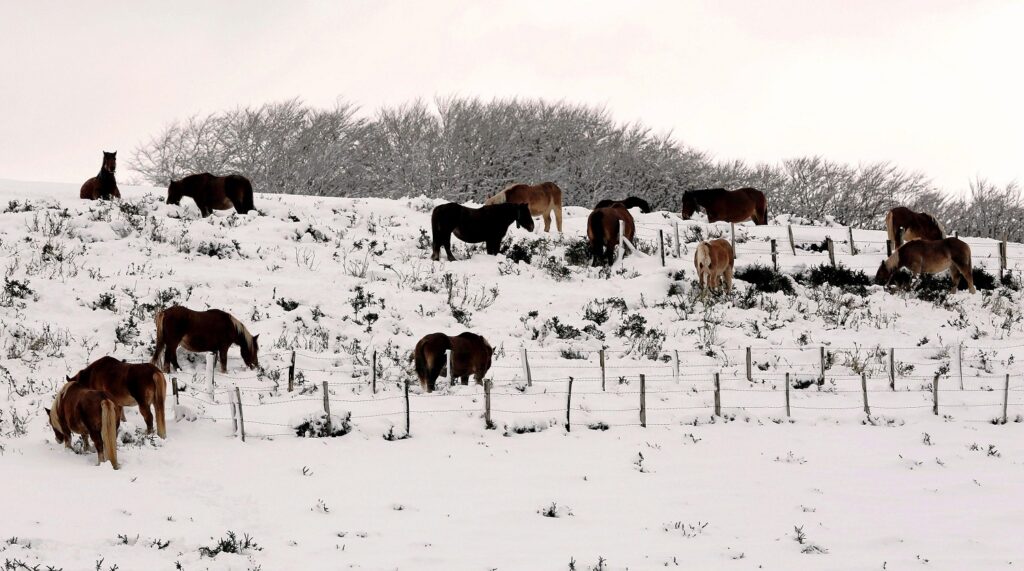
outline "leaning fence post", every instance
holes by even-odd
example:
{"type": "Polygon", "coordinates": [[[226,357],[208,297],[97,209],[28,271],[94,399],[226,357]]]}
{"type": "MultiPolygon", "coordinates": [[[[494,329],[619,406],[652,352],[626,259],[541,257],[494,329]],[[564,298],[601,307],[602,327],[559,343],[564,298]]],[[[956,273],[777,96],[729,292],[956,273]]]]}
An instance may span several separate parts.
{"type": "Polygon", "coordinates": [[[889,371],[890,389],[895,392],[895,375],[896,377],[894,354],[894,348],[889,348],[888,356],[889,366],[889,371]]]}
{"type": "Polygon", "coordinates": [[[215,376],[216,353],[206,353],[206,371],[210,401],[216,402],[215,395],[215,381],[214,374],[215,376]]]}
{"type": "Polygon", "coordinates": [[[332,426],[329,395],[329,386],[327,381],[323,381],[322,387],[323,389],[323,406],[326,417],[326,427],[328,436],[332,433],[332,426]]]}
{"type": "Polygon", "coordinates": [[[933,393],[933,414],[937,416],[939,413],[939,391],[938,387],[939,383],[939,378],[940,374],[936,373],[933,378],[933,385],[932,389],[933,393]]]}
{"type": "Polygon", "coordinates": [[[520,352],[521,358],[521,363],[523,368],[523,372],[526,378],[527,382],[527,386],[532,386],[532,379],[531,372],[528,360],[527,349],[524,347],[522,347],[520,352]]]}
{"type": "Polygon", "coordinates": [[[720,373],[715,372],[714,375],[714,415],[720,417],[721,415],[720,383],[720,373]]]}
{"type": "Polygon", "coordinates": [[[771,239],[770,241],[772,261],[773,263],[773,269],[778,272],[778,259],[777,244],[776,239],[771,239]]]}
{"type": "Polygon", "coordinates": [[[869,405],[867,387],[866,380],[866,376],[863,372],[861,375],[862,395],[863,394],[864,411],[867,416],[870,417],[870,409],[869,405]]]}
{"type": "Polygon", "coordinates": [[[294,384],[296,363],[296,350],[291,350],[290,364],[288,368],[288,391],[292,392],[294,388],[294,384]]]}
{"type": "Polygon", "coordinates": [[[664,267],[665,265],[665,259],[664,236],[664,231],[661,229],[659,229],[659,253],[661,262],[661,266],[664,267]]]}
{"type": "Polygon", "coordinates": [[[830,263],[833,267],[836,265],[835,260],[834,243],[831,237],[829,235],[826,239],[826,245],[830,261],[830,263]]]}
{"type": "Polygon", "coordinates": [[[179,399],[179,389],[177,379],[176,377],[172,379],[172,392],[174,399],[174,403],[176,407],[180,404],[179,399]]]}
{"type": "Polygon", "coordinates": [[[673,350],[673,375],[674,381],[678,383],[680,379],[680,371],[679,350],[673,350]]]}
{"type": "Polygon", "coordinates": [[[749,345],[746,349],[746,376],[748,381],[752,383],[752,350],[749,345]]]}
{"type": "Polygon", "coordinates": [[[446,356],[446,362],[447,378],[449,387],[453,386],[455,377],[453,370],[452,363],[452,350],[447,348],[445,352],[446,356]]]}
{"type": "Polygon", "coordinates": [[[963,343],[961,342],[958,346],[958,373],[961,391],[964,387],[963,374],[963,343]]]}
{"type": "Polygon", "coordinates": [[[488,379],[484,381],[485,403],[485,427],[489,429],[491,428],[493,424],[491,418],[491,397],[492,381],[488,379]]]}
{"type": "Polygon", "coordinates": [[[796,255],[795,248],[795,242],[792,227],[792,225],[787,225],[789,243],[791,247],[791,251],[794,256],[796,255]]]}
{"type": "Polygon", "coordinates": [[[571,424],[570,420],[571,402],[573,378],[571,375],[568,379],[567,401],[566,420],[566,431],[571,433],[571,424]]]}
{"type": "Polygon", "coordinates": [[[733,252],[733,256],[734,258],[738,257],[736,253],[735,240],[735,223],[730,223],[730,241],[733,252]]]}
{"type": "Polygon", "coordinates": [[[235,390],[235,395],[237,407],[238,415],[238,423],[242,442],[244,443],[246,439],[246,435],[244,427],[244,418],[242,402],[240,390],[236,385],[235,390]]]}
{"type": "Polygon", "coordinates": [[[1002,421],[1005,425],[1008,421],[1008,394],[1010,381],[1010,377],[1009,373],[1005,374],[1004,389],[1003,412],[1002,421]]]}
{"type": "Polygon", "coordinates": [[[640,383],[640,422],[642,427],[646,427],[646,411],[645,392],[646,394],[645,385],[645,377],[644,373],[639,375],[640,383]]]}
{"type": "Polygon", "coordinates": [[[377,352],[375,349],[372,354],[371,373],[372,393],[376,395],[377,389],[377,352]]]}
{"type": "Polygon", "coordinates": [[[673,221],[674,235],[675,243],[674,241],[675,251],[675,255],[676,259],[681,258],[681,246],[678,221],[673,221]]]}
{"type": "Polygon", "coordinates": [[[851,255],[857,255],[857,251],[855,245],[852,226],[848,226],[848,236],[850,251],[851,255]]]}
{"type": "Polygon", "coordinates": [[[786,413],[787,417],[791,417],[790,396],[790,373],[787,372],[785,375],[785,401],[786,413]]]}
{"type": "Polygon", "coordinates": [[[825,361],[825,349],[822,345],[819,349],[819,353],[820,371],[819,382],[823,384],[825,377],[826,364],[825,361]]]}
{"type": "Polygon", "coordinates": [[[601,373],[601,385],[602,391],[606,391],[606,381],[605,350],[603,347],[599,352],[599,357],[601,373]]]}

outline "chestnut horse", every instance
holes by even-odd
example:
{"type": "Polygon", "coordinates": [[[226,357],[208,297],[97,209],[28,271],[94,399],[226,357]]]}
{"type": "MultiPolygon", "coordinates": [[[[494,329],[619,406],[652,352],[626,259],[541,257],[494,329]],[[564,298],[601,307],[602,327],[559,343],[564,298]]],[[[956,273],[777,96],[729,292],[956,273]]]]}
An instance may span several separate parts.
{"type": "Polygon", "coordinates": [[[897,247],[901,246],[904,242],[917,239],[938,240],[945,238],[943,228],[932,215],[922,212],[917,212],[905,207],[895,207],[888,212],[885,219],[889,240],[897,247]]]}
{"type": "Polygon", "coordinates": [[[966,280],[970,293],[975,293],[972,270],[971,253],[969,245],[957,238],[946,238],[939,240],[927,240],[919,239],[906,242],[901,246],[887,259],[882,262],[876,274],[875,280],[877,284],[888,286],[900,268],[906,268],[914,274],[937,273],[949,270],[952,283],[952,293],[957,291],[961,275],[966,280]]]}
{"type": "Polygon", "coordinates": [[[119,422],[119,406],[104,392],[86,388],[75,382],[68,382],[61,389],[56,396],[50,409],[45,409],[56,440],[70,450],[72,435],[77,433],[82,436],[84,448],[88,452],[90,436],[96,448],[97,458],[96,466],[108,459],[115,470],[119,468],[116,451],[119,422]]]}
{"type": "Polygon", "coordinates": [[[554,210],[557,230],[562,233],[562,191],[554,182],[545,182],[537,185],[516,184],[511,185],[485,201],[484,205],[494,205],[507,203],[512,204],[528,204],[532,216],[543,216],[545,233],[550,231],[551,219],[551,212],[554,210]]]}
{"type": "Polygon", "coordinates": [[[710,189],[685,191],[682,198],[682,219],[689,219],[701,206],[707,212],[708,222],[717,222],[722,221],[736,223],[753,220],[756,225],[767,225],[767,200],[763,193],[753,188],[743,188],[731,191],[720,188],[710,189]]]}
{"type": "Polygon", "coordinates": [[[258,335],[253,336],[239,320],[224,311],[213,309],[201,312],[192,310],[182,306],[173,306],[157,313],[155,317],[156,329],[156,348],[151,363],[159,366],[161,351],[164,351],[163,367],[165,372],[171,372],[172,367],[181,368],[177,360],[176,352],[179,345],[192,352],[218,352],[221,373],[227,373],[227,352],[233,344],[239,345],[243,361],[250,369],[259,367],[258,356],[258,335]]]}
{"type": "Polygon", "coordinates": [[[592,265],[597,266],[603,263],[610,265],[615,262],[615,248],[620,243],[619,228],[619,222],[623,221],[625,238],[633,242],[635,233],[635,227],[633,218],[622,202],[617,202],[608,207],[595,208],[588,217],[587,224],[587,237],[592,256],[592,265]]]}
{"type": "Polygon", "coordinates": [[[435,388],[437,378],[447,366],[446,350],[451,350],[452,370],[450,374],[453,383],[460,378],[463,385],[467,385],[469,375],[473,375],[477,384],[481,384],[491,365],[494,350],[484,337],[468,332],[464,332],[457,336],[451,337],[441,333],[434,333],[424,336],[416,345],[413,357],[418,378],[424,390],[431,393],[435,388]]]}
{"type": "Polygon", "coordinates": [[[103,151],[103,160],[100,171],[97,176],[89,179],[83,184],[80,190],[80,198],[90,200],[120,198],[121,196],[115,179],[116,163],[116,152],[109,152],[103,151]]]}
{"type": "Polygon", "coordinates": [[[735,257],[733,248],[729,241],[724,239],[716,239],[702,242],[697,246],[695,254],[694,261],[698,276],[698,280],[704,290],[717,288],[720,284],[720,279],[724,277],[725,291],[731,291],[735,257]]]}
{"type": "Polygon", "coordinates": [[[638,197],[630,196],[623,200],[619,200],[605,199],[598,202],[595,208],[602,208],[610,206],[616,202],[621,202],[628,209],[639,208],[642,213],[651,213],[651,207],[647,201],[638,197]]]}
{"type": "Polygon", "coordinates": [[[137,404],[147,427],[147,433],[152,433],[154,428],[154,411],[156,420],[156,432],[160,438],[166,438],[165,412],[166,380],[162,372],[155,365],[148,363],[130,364],[110,356],[106,356],[95,361],[67,380],[85,388],[103,392],[120,408],[137,404]]]}
{"type": "Polygon", "coordinates": [[[189,197],[194,200],[203,217],[211,215],[214,210],[226,210],[233,207],[239,214],[246,214],[254,209],[253,192],[250,180],[240,175],[216,176],[209,173],[202,173],[188,176],[178,181],[171,181],[168,188],[167,204],[179,205],[182,197],[189,197]]]}
{"type": "Polygon", "coordinates": [[[449,261],[457,260],[451,252],[451,234],[468,243],[486,242],[487,254],[496,255],[509,227],[514,222],[531,233],[534,229],[534,222],[528,206],[524,204],[504,204],[486,205],[477,209],[470,208],[454,203],[446,203],[433,208],[431,217],[433,249],[431,259],[435,261],[440,260],[440,248],[444,247],[449,261]]]}

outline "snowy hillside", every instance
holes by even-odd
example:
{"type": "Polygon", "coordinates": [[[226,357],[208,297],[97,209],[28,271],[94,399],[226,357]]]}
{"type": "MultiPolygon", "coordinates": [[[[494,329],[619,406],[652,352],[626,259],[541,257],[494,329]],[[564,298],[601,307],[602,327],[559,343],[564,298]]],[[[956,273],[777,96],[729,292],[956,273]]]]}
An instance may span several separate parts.
{"type": "MultiPolygon", "coordinates": [[[[885,233],[777,217],[770,226],[736,226],[737,268],[771,265],[774,239],[779,269],[792,278],[793,292],[763,293],[739,278],[733,295],[702,297],[694,285],[693,244],[707,236],[730,236],[730,225],[679,220],[677,213],[635,214],[641,251],[610,270],[588,267],[583,239],[588,208],[567,207],[563,236],[512,229],[506,254],[493,257],[453,239],[457,262],[431,262],[429,219],[434,200],[332,199],[257,194],[258,214],[201,217],[189,199],[180,208],[163,204],[163,189],[122,188],[123,203],[79,202],[76,186],[0,181],[0,381],[8,390],[0,398],[0,558],[8,569],[169,569],[646,569],[677,566],[705,569],[962,569],[1003,568],[1024,562],[1016,542],[1024,517],[1013,501],[1023,492],[1024,328],[1019,290],[1001,286],[954,294],[813,285],[810,269],[831,264],[823,242],[830,237],[836,263],[872,275],[885,255],[885,233]],[[233,348],[226,374],[208,375],[206,356],[180,353],[185,371],[171,375],[180,390],[166,442],[143,436],[138,411],[128,409],[117,473],[55,443],[44,412],[63,380],[103,354],[148,362],[154,345],[153,313],[172,304],[228,310],[260,337],[260,371],[249,371],[233,348]],[[485,388],[471,384],[422,393],[410,366],[410,350],[425,333],[481,333],[496,348],[487,428],[485,388]],[[299,438],[295,427],[324,413],[325,401],[343,437],[299,438]],[[214,553],[229,531],[256,542],[239,553],[214,553]],[[406,380],[411,438],[406,434],[406,380]]],[[[963,238],[972,246],[975,265],[998,277],[1001,246],[994,240],[963,238]]],[[[1010,244],[1005,255],[1009,276],[1024,268],[1024,245],[1010,244]]]]}

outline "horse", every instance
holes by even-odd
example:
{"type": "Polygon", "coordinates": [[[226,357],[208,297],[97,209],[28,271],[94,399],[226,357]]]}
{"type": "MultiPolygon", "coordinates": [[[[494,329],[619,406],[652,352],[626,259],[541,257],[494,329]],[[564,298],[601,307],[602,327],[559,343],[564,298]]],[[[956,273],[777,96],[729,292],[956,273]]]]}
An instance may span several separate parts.
{"type": "Polygon", "coordinates": [[[724,239],[717,239],[702,242],[697,246],[694,258],[694,262],[700,284],[705,291],[716,288],[720,285],[720,279],[724,277],[725,291],[731,291],[735,256],[733,248],[729,241],[724,239]]]}
{"type": "Polygon", "coordinates": [[[931,215],[923,212],[917,212],[905,207],[896,207],[887,212],[885,220],[889,239],[897,248],[905,242],[917,239],[934,240],[940,240],[946,238],[941,224],[931,215]]]}
{"type": "Polygon", "coordinates": [[[605,199],[598,202],[595,208],[603,208],[608,207],[617,202],[621,202],[627,209],[638,208],[640,209],[641,213],[651,213],[651,207],[647,201],[638,197],[630,196],[623,200],[619,200],[605,199]]]}
{"type": "Polygon", "coordinates": [[[89,179],[83,184],[80,190],[80,199],[92,200],[118,198],[121,197],[115,178],[116,164],[116,151],[112,152],[103,151],[103,160],[100,171],[97,176],[89,179]]]}
{"type": "Polygon", "coordinates": [[[542,216],[544,221],[544,231],[549,233],[551,222],[551,212],[554,211],[557,231],[562,233],[562,191],[554,182],[546,182],[536,185],[512,184],[485,201],[484,205],[511,204],[528,204],[532,216],[542,216]]]}
{"type": "Polygon", "coordinates": [[[119,426],[119,407],[111,397],[102,391],[89,389],[76,382],[67,382],[56,395],[51,408],[45,409],[56,440],[70,450],[72,435],[76,433],[82,436],[84,448],[88,452],[90,436],[95,445],[97,454],[97,466],[106,460],[110,461],[114,470],[119,469],[116,451],[117,447],[117,433],[119,426]]]}
{"type": "Polygon", "coordinates": [[[194,311],[182,306],[174,306],[160,311],[155,315],[156,331],[156,348],[151,363],[159,366],[161,351],[164,351],[163,370],[168,373],[175,367],[181,370],[176,353],[179,343],[190,352],[218,352],[221,372],[227,373],[227,353],[232,344],[238,344],[243,362],[251,369],[259,367],[258,354],[258,335],[253,336],[238,319],[223,311],[215,309],[204,311],[194,311]]]}
{"type": "Polygon", "coordinates": [[[487,254],[497,255],[502,241],[512,223],[531,232],[534,230],[534,222],[528,205],[517,203],[486,205],[476,209],[467,207],[454,203],[446,203],[433,208],[431,218],[433,251],[431,259],[437,262],[440,258],[440,247],[444,247],[449,261],[457,260],[451,253],[451,234],[468,243],[486,242],[487,254]]]}
{"type": "Polygon", "coordinates": [[[682,198],[682,219],[689,219],[699,207],[703,207],[710,223],[722,221],[736,223],[753,220],[756,225],[767,225],[767,200],[763,193],[753,188],[743,188],[731,191],[720,188],[685,191],[682,198]]]}
{"type": "MultiPolygon", "coordinates": [[[[154,428],[152,406],[155,413],[157,434],[161,438],[166,438],[164,401],[166,394],[166,380],[162,372],[155,366],[149,363],[130,364],[110,356],[106,356],[95,361],[71,377],[66,378],[68,382],[75,382],[82,387],[103,392],[120,408],[127,406],[137,405],[147,427],[147,433],[152,433],[154,428]]],[[[119,420],[124,420],[123,411],[119,420]]]]}
{"type": "Polygon", "coordinates": [[[450,374],[452,380],[461,379],[462,385],[467,385],[469,374],[473,375],[477,384],[481,384],[491,365],[494,350],[483,336],[465,332],[457,336],[451,337],[442,333],[434,333],[424,336],[416,345],[413,356],[416,370],[422,388],[428,392],[434,392],[437,378],[447,366],[446,350],[451,350],[452,370],[450,374]]]}
{"type": "Polygon", "coordinates": [[[608,207],[595,208],[588,217],[587,224],[587,237],[592,256],[592,266],[599,266],[603,261],[609,265],[613,264],[615,257],[615,247],[620,243],[619,228],[619,221],[624,222],[624,233],[626,238],[632,242],[635,234],[635,226],[633,218],[623,203],[617,202],[608,207]]]}
{"type": "Polygon", "coordinates": [[[976,292],[973,280],[970,246],[957,238],[945,238],[938,240],[929,240],[919,239],[906,242],[881,263],[875,277],[876,284],[888,286],[900,268],[906,268],[914,274],[937,273],[949,270],[952,283],[952,293],[957,291],[961,275],[966,281],[971,294],[976,292]]]}
{"type": "Polygon", "coordinates": [[[254,209],[252,185],[248,179],[240,175],[216,176],[209,173],[203,173],[187,176],[177,181],[171,180],[168,189],[167,204],[179,205],[182,197],[192,197],[204,218],[212,214],[213,210],[226,210],[233,207],[239,214],[246,214],[254,209]]]}

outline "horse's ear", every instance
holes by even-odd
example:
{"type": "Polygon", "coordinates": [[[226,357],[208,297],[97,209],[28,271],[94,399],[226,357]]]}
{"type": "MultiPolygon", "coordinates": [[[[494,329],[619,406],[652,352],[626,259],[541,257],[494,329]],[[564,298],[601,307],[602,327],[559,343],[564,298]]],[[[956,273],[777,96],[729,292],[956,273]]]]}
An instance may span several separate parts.
{"type": "Polygon", "coordinates": [[[258,340],[258,339],[260,335],[261,334],[256,334],[258,335],[254,335],[253,338],[254,341],[258,340]]]}
{"type": "Polygon", "coordinates": [[[44,407],[45,413],[46,411],[47,416],[50,416],[51,412],[51,409],[47,408],[44,407]]]}
{"type": "Polygon", "coordinates": [[[66,382],[71,382],[72,380],[70,376],[66,376],[66,382]]]}

